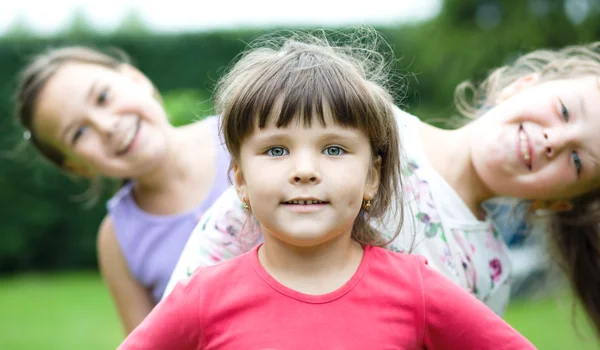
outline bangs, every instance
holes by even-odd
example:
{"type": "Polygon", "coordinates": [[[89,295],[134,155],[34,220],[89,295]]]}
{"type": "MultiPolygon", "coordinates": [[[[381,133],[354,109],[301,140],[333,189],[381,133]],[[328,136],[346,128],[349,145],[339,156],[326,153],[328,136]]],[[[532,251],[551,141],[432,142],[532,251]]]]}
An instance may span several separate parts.
{"type": "Polygon", "coordinates": [[[293,121],[309,127],[315,120],[325,126],[325,109],[330,109],[333,120],[340,126],[360,129],[368,133],[368,116],[377,114],[378,106],[361,76],[353,72],[341,62],[318,56],[311,52],[292,55],[286,60],[266,69],[267,73],[238,93],[231,105],[239,107],[230,111],[229,117],[234,123],[238,140],[242,140],[253,132],[255,127],[262,129],[269,123],[273,123],[277,128],[288,127],[293,121]]]}

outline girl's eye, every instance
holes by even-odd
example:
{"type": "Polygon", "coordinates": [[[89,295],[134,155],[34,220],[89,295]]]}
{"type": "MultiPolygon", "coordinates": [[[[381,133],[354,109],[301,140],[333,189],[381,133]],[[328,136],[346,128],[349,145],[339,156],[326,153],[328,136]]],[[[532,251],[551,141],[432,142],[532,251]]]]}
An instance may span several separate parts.
{"type": "Polygon", "coordinates": [[[567,122],[569,121],[569,114],[568,110],[563,102],[559,98],[559,101],[561,109],[561,114],[564,121],[567,122]]]}
{"type": "Polygon", "coordinates": [[[286,155],[287,155],[287,150],[282,147],[273,147],[269,149],[268,149],[266,153],[270,156],[275,157],[280,157],[286,155]]]}
{"type": "Polygon", "coordinates": [[[97,98],[97,104],[101,106],[105,104],[108,98],[108,88],[104,88],[100,93],[97,98]]]}
{"type": "Polygon", "coordinates": [[[85,131],[88,128],[85,126],[81,126],[80,128],[79,126],[73,135],[72,140],[72,144],[75,145],[80,138],[84,135],[85,131]]]}
{"type": "Polygon", "coordinates": [[[341,147],[337,146],[328,146],[330,147],[325,148],[323,152],[325,155],[332,156],[336,156],[341,155],[345,152],[344,151],[341,147]]]}
{"type": "Polygon", "coordinates": [[[579,156],[578,156],[577,152],[573,151],[572,153],[572,157],[575,168],[576,168],[577,176],[578,177],[581,175],[582,167],[581,161],[579,156]]]}

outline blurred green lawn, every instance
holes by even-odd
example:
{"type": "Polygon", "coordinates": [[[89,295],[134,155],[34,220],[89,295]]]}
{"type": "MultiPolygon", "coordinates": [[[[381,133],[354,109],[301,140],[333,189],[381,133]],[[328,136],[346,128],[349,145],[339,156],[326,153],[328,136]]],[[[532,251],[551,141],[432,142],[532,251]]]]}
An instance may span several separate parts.
{"type": "MultiPolygon", "coordinates": [[[[0,279],[0,349],[6,350],[53,349],[67,350],[72,349],[114,349],[122,337],[121,328],[107,292],[96,272],[58,275],[32,275],[0,279]]],[[[583,350],[600,349],[600,344],[593,339],[591,328],[580,317],[576,317],[577,332],[573,325],[572,308],[569,298],[562,297],[531,301],[519,300],[512,302],[506,316],[507,320],[533,342],[541,350],[559,350],[572,349],[583,350]]]]}

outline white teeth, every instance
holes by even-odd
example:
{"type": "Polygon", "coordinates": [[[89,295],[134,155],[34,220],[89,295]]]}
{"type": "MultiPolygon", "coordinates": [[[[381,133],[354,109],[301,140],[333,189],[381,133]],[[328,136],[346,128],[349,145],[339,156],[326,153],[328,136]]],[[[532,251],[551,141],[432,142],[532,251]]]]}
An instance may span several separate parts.
{"type": "Polygon", "coordinates": [[[522,132],[519,133],[520,142],[520,146],[523,157],[525,161],[529,161],[531,159],[531,155],[529,149],[527,141],[527,136],[522,132]]]}
{"type": "Polygon", "coordinates": [[[124,151],[129,147],[135,136],[136,135],[137,127],[134,126],[134,127],[129,130],[126,136],[123,140],[122,146],[119,152],[123,152],[124,151]]]}
{"type": "Polygon", "coordinates": [[[324,203],[322,201],[314,200],[293,200],[295,201],[286,202],[289,203],[303,205],[320,204],[324,203]]]}
{"type": "Polygon", "coordinates": [[[135,128],[130,130],[125,140],[125,146],[128,146],[131,142],[133,139],[135,135],[135,128]]]}

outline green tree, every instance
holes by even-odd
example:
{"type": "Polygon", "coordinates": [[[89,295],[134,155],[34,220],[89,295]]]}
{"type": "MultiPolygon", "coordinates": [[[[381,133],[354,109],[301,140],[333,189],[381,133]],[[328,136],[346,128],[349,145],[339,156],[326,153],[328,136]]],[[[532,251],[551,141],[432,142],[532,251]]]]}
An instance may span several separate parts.
{"type": "Polygon", "coordinates": [[[17,39],[32,38],[36,36],[35,32],[32,28],[30,23],[22,13],[15,17],[2,36],[6,38],[13,38],[17,39]]]}
{"type": "Polygon", "coordinates": [[[127,12],[113,33],[118,36],[120,35],[131,36],[149,35],[150,29],[138,11],[132,8],[127,11],[127,12]]]}
{"type": "Polygon", "coordinates": [[[70,40],[78,39],[82,39],[91,37],[95,35],[96,31],[90,21],[83,7],[77,7],[73,12],[70,20],[63,31],[58,32],[58,37],[63,37],[70,40]]]}

